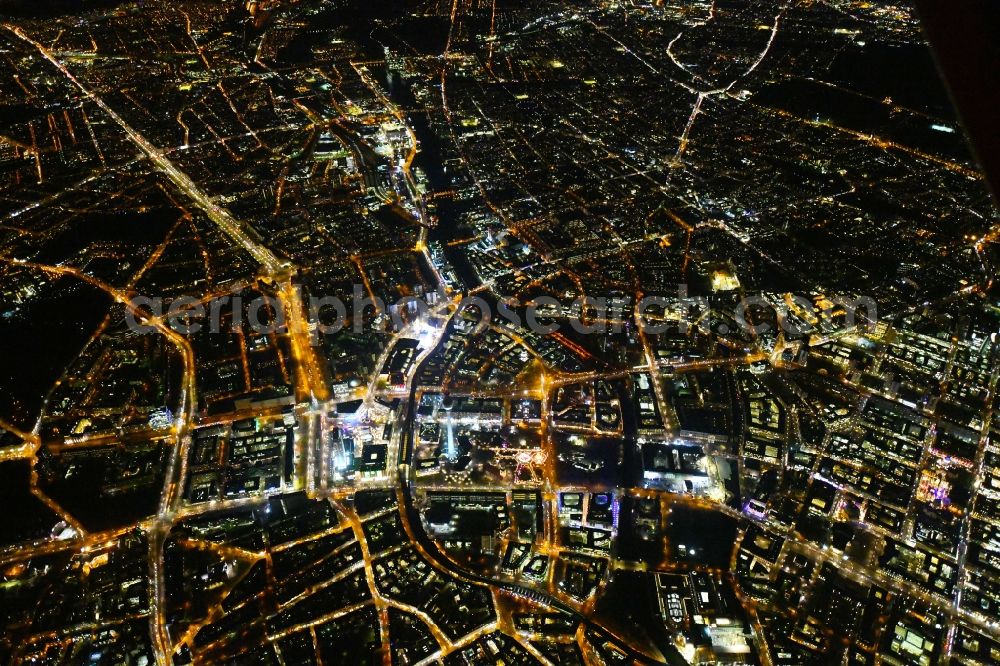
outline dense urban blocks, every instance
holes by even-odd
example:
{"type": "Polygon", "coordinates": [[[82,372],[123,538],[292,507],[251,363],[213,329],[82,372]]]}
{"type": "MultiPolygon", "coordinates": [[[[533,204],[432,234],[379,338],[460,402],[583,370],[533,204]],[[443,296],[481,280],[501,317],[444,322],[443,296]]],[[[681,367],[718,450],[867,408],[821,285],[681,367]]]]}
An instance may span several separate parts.
{"type": "Polygon", "coordinates": [[[633,0],[284,1],[37,3],[15,0],[0,5],[0,662],[31,665],[570,664],[952,665],[1000,663],[1000,523],[998,215],[908,3],[633,0]]]}

